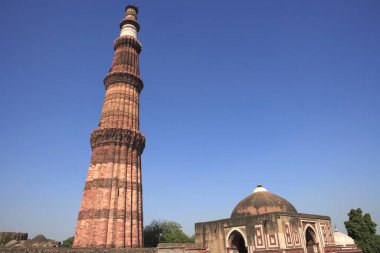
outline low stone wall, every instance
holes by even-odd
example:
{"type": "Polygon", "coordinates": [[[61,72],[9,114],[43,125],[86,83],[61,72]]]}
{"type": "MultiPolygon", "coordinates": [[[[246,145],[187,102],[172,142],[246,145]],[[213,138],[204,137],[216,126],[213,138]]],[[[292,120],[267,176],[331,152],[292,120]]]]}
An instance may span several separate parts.
{"type": "Polygon", "coordinates": [[[9,252],[16,253],[157,253],[157,248],[123,248],[119,249],[105,248],[8,248],[0,247],[0,253],[11,253],[9,252]]]}
{"type": "Polygon", "coordinates": [[[194,243],[161,243],[157,245],[158,253],[204,253],[208,252],[202,245],[194,243]]]}
{"type": "Polygon", "coordinates": [[[121,248],[117,249],[111,248],[43,248],[33,247],[23,248],[11,247],[7,248],[3,247],[0,247],[0,253],[55,253],[117,253],[204,253],[209,252],[200,245],[193,243],[160,243],[157,248],[121,248]]]}
{"type": "Polygon", "coordinates": [[[28,239],[28,235],[27,233],[11,232],[0,232],[0,242],[2,242],[4,240],[10,241],[13,240],[18,240],[16,241],[22,240],[26,240],[28,239]]]}

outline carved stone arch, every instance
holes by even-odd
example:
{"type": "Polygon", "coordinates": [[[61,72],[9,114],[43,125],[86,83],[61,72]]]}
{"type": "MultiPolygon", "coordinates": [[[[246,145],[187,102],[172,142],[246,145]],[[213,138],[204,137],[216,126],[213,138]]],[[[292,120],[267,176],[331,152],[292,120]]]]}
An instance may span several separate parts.
{"type": "MultiPolygon", "coordinates": [[[[231,229],[227,234],[226,238],[228,239],[234,231],[236,231],[240,233],[243,237],[246,242],[247,242],[247,237],[245,231],[243,231],[243,229],[239,227],[235,227],[231,229]]],[[[225,242],[228,243],[228,240],[225,242]]],[[[228,246],[227,244],[226,246],[228,246]]]]}
{"type": "Polygon", "coordinates": [[[248,251],[247,238],[245,232],[238,228],[234,228],[227,234],[227,238],[226,243],[227,243],[226,247],[229,253],[247,253],[248,251]]]}
{"type": "Polygon", "coordinates": [[[319,247],[319,241],[316,230],[309,224],[307,224],[304,228],[304,238],[306,250],[307,253],[318,253],[320,252],[319,247]]]}
{"type": "Polygon", "coordinates": [[[318,239],[317,235],[316,237],[317,234],[315,229],[311,224],[307,224],[304,228],[304,233],[305,235],[308,229],[310,230],[308,231],[312,231],[313,239],[317,242],[319,242],[318,239]]]}

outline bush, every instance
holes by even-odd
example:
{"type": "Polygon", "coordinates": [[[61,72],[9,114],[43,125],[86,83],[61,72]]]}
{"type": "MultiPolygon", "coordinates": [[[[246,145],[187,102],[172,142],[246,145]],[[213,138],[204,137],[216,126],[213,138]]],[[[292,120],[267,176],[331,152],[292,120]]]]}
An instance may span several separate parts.
{"type": "Polygon", "coordinates": [[[60,247],[71,248],[73,244],[74,238],[74,236],[70,237],[63,241],[62,242],[60,246],[60,247]]]}
{"type": "Polygon", "coordinates": [[[194,242],[194,238],[188,236],[183,232],[182,227],[179,223],[172,221],[167,221],[153,220],[150,225],[146,226],[144,229],[144,247],[157,247],[158,243],[190,243],[194,242]]]}

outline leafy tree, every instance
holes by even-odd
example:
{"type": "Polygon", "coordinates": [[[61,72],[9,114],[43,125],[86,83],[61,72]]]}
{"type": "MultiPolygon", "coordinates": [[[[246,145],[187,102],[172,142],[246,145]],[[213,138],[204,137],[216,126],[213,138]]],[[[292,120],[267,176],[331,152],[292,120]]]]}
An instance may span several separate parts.
{"type": "Polygon", "coordinates": [[[376,228],[377,224],[372,221],[370,214],[367,213],[363,215],[362,211],[359,207],[358,209],[351,209],[349,213],[348,212],[349,220],[344,223],[349,236],[353,238],[356,244],[362,249],[363,253],[373,253],[380,252],[380,248],[379,239],[376,235],[376,228]]]}
{"type": "Polygon", "coordinates": [[[67,248],[71,248],[73,244],[74,238],[74,236],[70,237],[63,241],[60,246],[63,247],[67,248]]]}
{"type": "Polygon", "coordinates": [[[380,235],[376,235],[377,244],[380,245],[380,235]]]}
{"type": "Polygon", "coordinates": [[[182,227],[179,223],[170,221],[153,220],[150,224],[144,228],[144,247],[156,247],[160,243],[188,243],[195,242],[193,238],[188,236],[183,232],[182,227]]]}

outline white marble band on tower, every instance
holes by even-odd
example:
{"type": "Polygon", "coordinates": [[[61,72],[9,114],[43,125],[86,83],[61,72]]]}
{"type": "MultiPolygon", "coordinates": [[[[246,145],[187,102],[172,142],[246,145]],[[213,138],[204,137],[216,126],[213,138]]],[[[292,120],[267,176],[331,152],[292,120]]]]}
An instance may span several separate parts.
{"type": "Polygon", "coordinates": [[[138,10],[136,6],[130,5],[128,7],[127,5],[125,16],[121,24],[121,28],[120,37],[125,36],[130,36],[136,39],[137,39],[137,34],[139,29],[139,25],[137,22],[137,16],[138,10]]]}
{"type": "Polygon", "coordinates": [[[137,30],[135,26],[131,24],[125,24],[122,28],[120,33],[120,37],[125,36],[130,36],[135,38],[136,40],[137,38],[137,30]]]}

